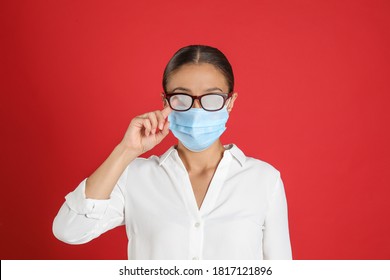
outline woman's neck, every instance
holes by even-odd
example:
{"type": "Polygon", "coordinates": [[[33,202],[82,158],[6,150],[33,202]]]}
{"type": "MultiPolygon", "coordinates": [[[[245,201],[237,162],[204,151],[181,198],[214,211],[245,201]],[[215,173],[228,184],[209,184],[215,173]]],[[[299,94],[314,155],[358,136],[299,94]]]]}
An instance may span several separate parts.
{"type": "Polygon", "coordinates": [[[219,139],[213,143],[210,147],[205,150],[201,152],[193,152],[184,147],[182,143],[179,142],[177,149],[179,155],[188,173],[200,173],[211,169],[215,169],[218,165],[223,156],[225,150],[219,139]]]}

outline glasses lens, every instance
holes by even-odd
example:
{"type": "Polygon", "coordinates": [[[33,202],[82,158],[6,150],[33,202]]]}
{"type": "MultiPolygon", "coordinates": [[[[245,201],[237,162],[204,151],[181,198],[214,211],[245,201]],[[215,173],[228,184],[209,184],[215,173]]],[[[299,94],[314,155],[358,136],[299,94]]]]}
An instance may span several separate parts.
{"type": "Polygon", "coordinates": [[[202,107],[206,110],[218,110],[222,108],[224,104],[224,99],[221,95],[215,94],[210,94],[202,97],[201,100],[202,107]]]}
{"type": "Polygon", "coordinates": [[[190,108],[192,104],[192,98],[189,96],[182,94],[177,94],[170,97],[170,104],[172,108],[172,109],[181,111],[182,110],[186,110],[190,108]]]}

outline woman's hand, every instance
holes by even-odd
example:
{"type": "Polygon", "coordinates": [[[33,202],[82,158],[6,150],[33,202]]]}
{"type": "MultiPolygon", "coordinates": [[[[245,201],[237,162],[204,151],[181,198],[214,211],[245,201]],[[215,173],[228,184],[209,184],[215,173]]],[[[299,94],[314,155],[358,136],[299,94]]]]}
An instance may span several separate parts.
{"type": "Polygon", "coordinates": [[[173,111],[168,105],[163,110],[159,110],[147,113],[136,117],[131,121],[129,126],[121,143],[125,148],[133,154],[138,156],[150,150],[158,144],[168,135],[169,131],[169,122],[167,119],[168,115],[173,111]]]}
{"type": "Polygon", "coordinates": [[[133,160],[143,153],[151,149],[162,141],[169,133],[169,123],[167,119],[172,110],[168,106],[161,111],[156,111],[144,114],[136,117],[131,121],[123,139],[115,148],[111,154],[87,180],[85,190],[85,194],[87,198],[96,199],[108,199],[113,189],[126,168],[133,160]]]}

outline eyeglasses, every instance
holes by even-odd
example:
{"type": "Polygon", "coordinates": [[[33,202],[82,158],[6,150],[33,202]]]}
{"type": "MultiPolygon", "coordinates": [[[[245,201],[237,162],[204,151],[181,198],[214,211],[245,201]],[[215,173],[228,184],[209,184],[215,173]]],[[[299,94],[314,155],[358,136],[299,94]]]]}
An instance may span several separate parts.
{"type": "Polygon", "coordinates": [[[201,106],[204,110],[209,111],[216,111],[221,110],[224,106],[227,100],[231,97],[233,93],[210,93],[198,96],[194,96],[184,93],[167,93],[163,92],[163,97],[167,99],[169,105],[173,110],[178,111],[186,111],[192,108],[195,99],[198,99],[201,106]]]}

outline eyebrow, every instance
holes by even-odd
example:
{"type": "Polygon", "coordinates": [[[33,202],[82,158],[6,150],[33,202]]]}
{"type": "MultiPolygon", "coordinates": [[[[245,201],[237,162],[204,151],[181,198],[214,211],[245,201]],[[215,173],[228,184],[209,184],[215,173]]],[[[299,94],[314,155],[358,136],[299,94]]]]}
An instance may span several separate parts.
{"type": "MultiPolygon", "coordinates": [[[[173,93],[177,90],[188,92],[191,92],[191,90],[187,88],[181,87],[177,87],[172,90],[173,93]]],[[[215,90],[222,92],[223,92],[223,90],[217,87],[213,87],[215,88],[210,88],[204,91],[208,92],[215,91],[217,91],[215,90]]]]}
{"type": "Polygon", "coordinates": [[[223,92],[223,90],[217,87],[213,87],[215,88],[211,88],[206,90],[207,92],[212,91],[217,91],[215,90],[222,92],[223,92]]]}
{"type": "Polygon", "coordinates": [[[180,87],[177,87],[171,91],[174,92],[177,90],[189,92],[192,90],[186,88],[180,87]]]}

